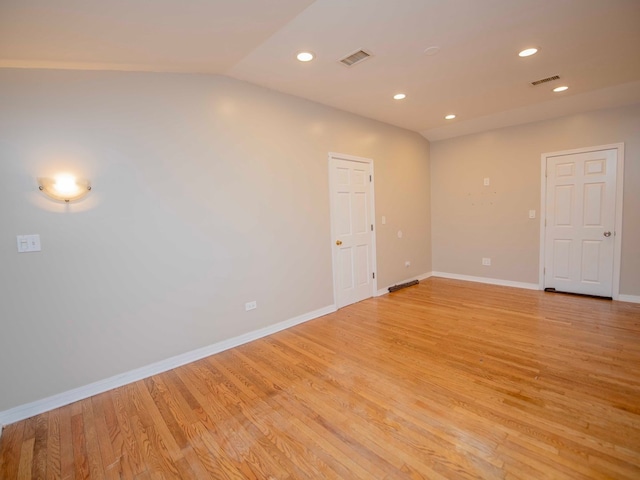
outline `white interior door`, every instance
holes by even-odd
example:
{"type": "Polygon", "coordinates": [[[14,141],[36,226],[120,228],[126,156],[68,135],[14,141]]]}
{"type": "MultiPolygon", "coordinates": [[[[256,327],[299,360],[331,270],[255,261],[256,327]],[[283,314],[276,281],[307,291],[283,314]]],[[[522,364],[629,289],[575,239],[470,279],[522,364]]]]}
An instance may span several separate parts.
{"type": "Polygon", "coordinates": [[[546,174],[546,213],[544,275],[544,287],[559,291],[610,297],[612,293],[616,216],[616,187],[617,149],[603,150],[547,157],[546,174]]]}
{"type": "Polygon", "coordinates": [[[343,155],[330,154],[330,174],[333,264],[335,301],[338,308],[372,297],[376,283],[374,266],[375,252],[375,245],[373,229],[373,206],[372,161],[343,155]]]}

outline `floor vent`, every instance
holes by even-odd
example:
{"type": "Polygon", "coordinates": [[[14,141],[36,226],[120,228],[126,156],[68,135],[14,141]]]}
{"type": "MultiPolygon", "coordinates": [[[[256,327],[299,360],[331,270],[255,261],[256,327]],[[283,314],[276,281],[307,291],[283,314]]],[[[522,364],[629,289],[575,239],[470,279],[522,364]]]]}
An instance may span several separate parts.
{"type": "Polygon", "coordinates": [[[389,292],[394,292],[401,289],[415,285],[416,285],[420,284],[418,280],[415,280],[401,284],[395,285],[388,288],[389,292]]]}
{"type": "Polygon", "coordinates": [[[350,67],[365,60],[371,56],[371,54],[363,50],[359,50],[341,59],[340,62],[344,65],[350,67]]]}
{"type": "Polygon", "coordinates": [[[545,83],[553,81],[560,79],[560,76],[556,75],[549,77],[535,81],[531,82],[531,85],[536,86],[545,83]]]}

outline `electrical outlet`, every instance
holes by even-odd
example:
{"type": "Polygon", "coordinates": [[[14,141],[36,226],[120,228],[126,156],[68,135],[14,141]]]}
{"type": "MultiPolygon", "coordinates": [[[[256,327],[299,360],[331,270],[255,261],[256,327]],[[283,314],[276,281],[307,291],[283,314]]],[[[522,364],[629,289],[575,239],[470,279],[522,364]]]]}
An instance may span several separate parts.
{"type": "Polygon", "coordinates": [[[491,258],[484,257],[483,259],[482,257],[482,265],[485,266],[491,266],[491,258]]]}
{"type": "Polygon", "coordinates": [[[408,267],[406,268],[410,267],[411,263],[410,261],[405,261],[405,267],[408,267]]]}
{"type": "Polygon", "coordinates": [[[248,311],[252,310],[257,308],[257,301],[250,301],[245,304],[245,310],[248,311]]]}

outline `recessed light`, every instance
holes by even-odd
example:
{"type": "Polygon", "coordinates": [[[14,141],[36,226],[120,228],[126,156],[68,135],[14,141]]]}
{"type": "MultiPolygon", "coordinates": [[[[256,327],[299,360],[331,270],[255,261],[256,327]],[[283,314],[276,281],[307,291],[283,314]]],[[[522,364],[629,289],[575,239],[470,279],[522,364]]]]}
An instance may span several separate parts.
{"type": "Polygon", "coordinates": [[[312,52],[302,51],[304,52],[299,52],[296,57],[299,61],[304,62],[308,62],[314,59],[314,55],[312,52]]]}
{"type": "Polygon", "coordinates": [[[562,92],[568,90],[569,87],[567,86],[560,86],[555,88],[554,87],[553,92],[559,93],[557,92],[562,92]]]}
{"type": "Polygon", "coordinates": [[[449,114],[444,117],[447,120],[451,120],[456,118],[456,115],[454,114],[449,114]]]}
{"type": "Polygon", "coordinates": [[[527,57],[535,54],[539,51],[538,50],[537,48],[527,48],[527,49],[520,51],[518,55],[521,57],[527,57]]]}
{"type": "Polygon", "coordinates": [[[397,100],[401,100],[406,98],[406,94],[402,93],[398,93],[393,96],[393,98],[397,100]]]}

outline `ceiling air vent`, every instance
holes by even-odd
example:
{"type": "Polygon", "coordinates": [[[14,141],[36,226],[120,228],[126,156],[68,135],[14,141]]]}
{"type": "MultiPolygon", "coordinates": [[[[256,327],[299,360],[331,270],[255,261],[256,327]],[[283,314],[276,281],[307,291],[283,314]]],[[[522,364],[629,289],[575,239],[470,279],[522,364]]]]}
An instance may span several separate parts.
{"type": "Polygon", "coordinates": [[[371,54],[363,50],[359,50],[341,59],[340,62],[344,65],[350,67],[365,60],[371,56],[371,54]]]}
{"type": "Polygon", "coordinates": [[[560,76],[556,75],[549,77],[535,81],[531,82],[531,85],[536,86],[545,83],[553,81],[560,79],[560,76]]]}

